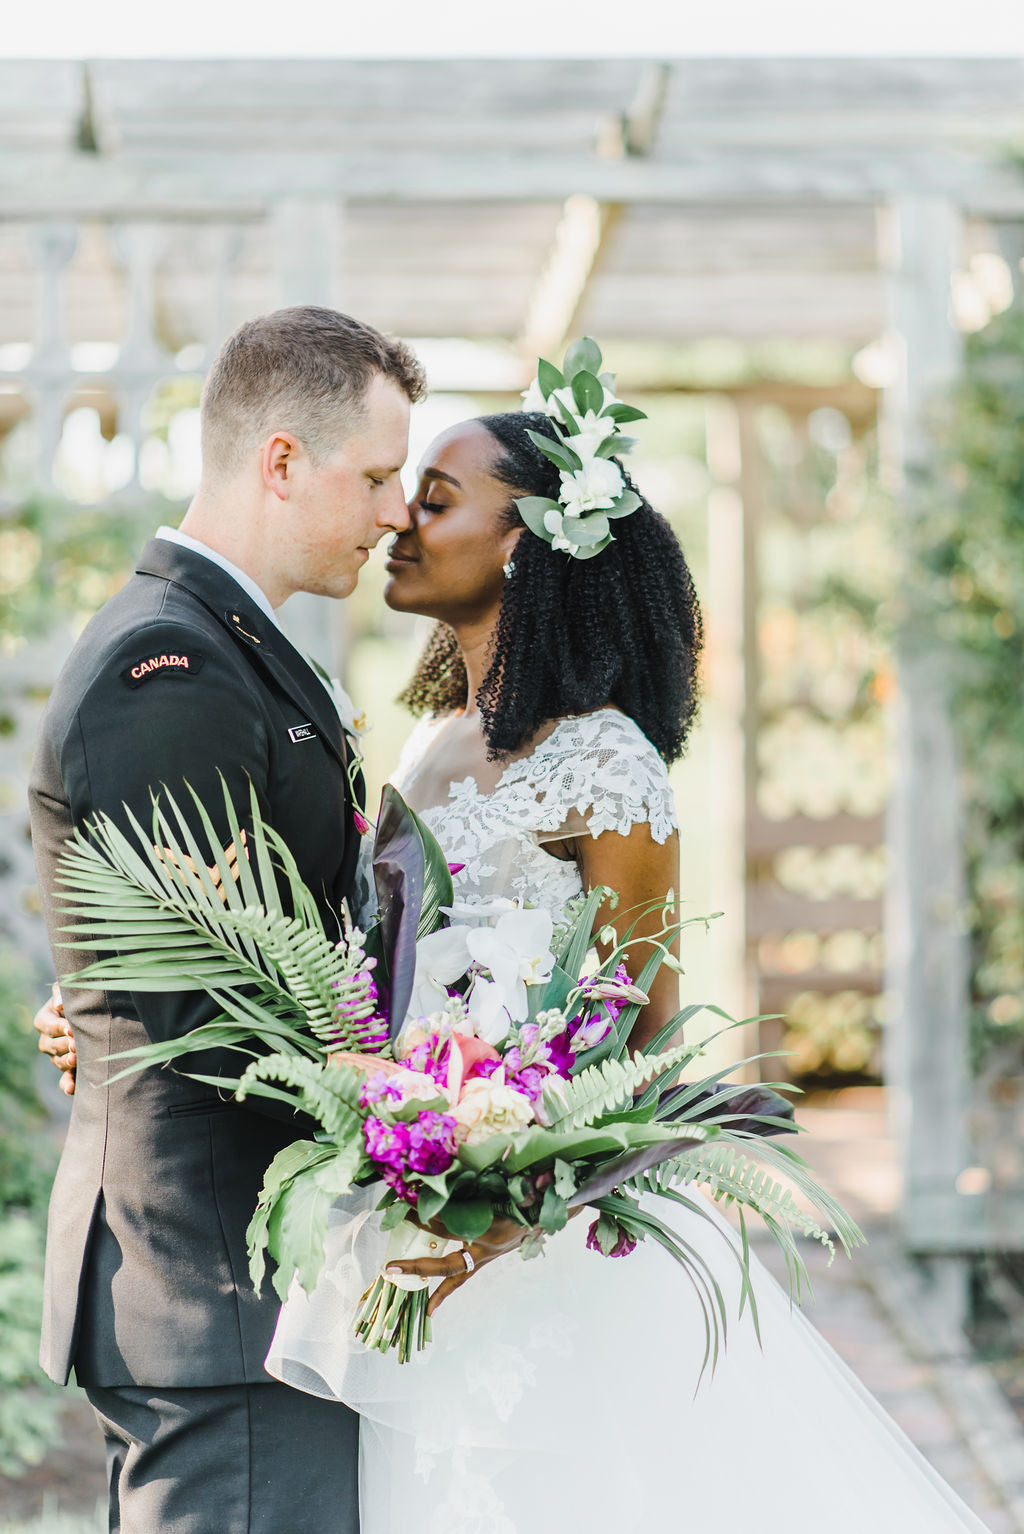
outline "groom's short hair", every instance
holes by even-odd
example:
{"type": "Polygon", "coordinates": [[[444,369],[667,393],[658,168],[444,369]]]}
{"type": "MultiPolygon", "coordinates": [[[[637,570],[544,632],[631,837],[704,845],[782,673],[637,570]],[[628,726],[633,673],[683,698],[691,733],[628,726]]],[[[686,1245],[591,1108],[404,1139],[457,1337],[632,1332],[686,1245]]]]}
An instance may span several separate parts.
{"type": "Polygon", "coordinates": [[[315,461],[324,457],[360,424],[365,415],[365,395],[376,375],[391,379],[413,402],[426,394],[425,370],[407,343],[340,312],[315,306],[296,306],[273,311],[244,323],[223,343],[206,378],[200,407],[204,472],[219,480],[239,470],[246,454],[275,430],[287,430],[297,437],[315,461]]]}

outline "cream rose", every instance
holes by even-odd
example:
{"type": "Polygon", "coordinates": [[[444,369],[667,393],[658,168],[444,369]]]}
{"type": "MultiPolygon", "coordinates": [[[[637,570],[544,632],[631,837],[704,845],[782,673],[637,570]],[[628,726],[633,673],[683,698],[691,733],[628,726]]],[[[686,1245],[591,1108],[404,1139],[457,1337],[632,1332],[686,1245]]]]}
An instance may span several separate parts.
{"type": "Polygon", "coordinates": [[[456,1138],[460,1143],[477,1144],[495,1135],[513,1133],[526,1127],[535,1117],[532,1104],[525,1095],[491,1078],[472,1078],[463,1088],[459,1101],[450,1111],[457,1121],[456,1138]]]}

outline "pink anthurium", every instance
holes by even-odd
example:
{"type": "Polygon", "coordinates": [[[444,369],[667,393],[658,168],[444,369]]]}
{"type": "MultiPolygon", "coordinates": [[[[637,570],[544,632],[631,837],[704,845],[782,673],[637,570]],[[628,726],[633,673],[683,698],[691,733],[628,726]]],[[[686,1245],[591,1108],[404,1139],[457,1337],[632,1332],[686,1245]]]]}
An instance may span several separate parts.
{"type": "Polygon", "coordinates": [[[451,1047],[448,1067],[447,1088],[452,1102],[456,1102],[461,1092],[463,1084],[473,1067],[483,1060],[501,1063],[500,1053],[484,1040],[476,1036],[453,1033],[451,1037],[451,1047]]]}

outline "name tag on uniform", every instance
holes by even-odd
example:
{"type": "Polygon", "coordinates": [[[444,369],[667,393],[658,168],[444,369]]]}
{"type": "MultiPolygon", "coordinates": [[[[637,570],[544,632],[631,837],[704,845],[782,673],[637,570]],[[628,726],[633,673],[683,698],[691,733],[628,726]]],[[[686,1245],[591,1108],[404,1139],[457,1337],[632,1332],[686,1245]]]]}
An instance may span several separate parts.
{"type": "Polygon", "coordinates": [[[288,735],[292,743],[300,743],[304,741],[316,739],[317,733],[314,727],[309,723],[305,723],[288,729],[288,735]]]}

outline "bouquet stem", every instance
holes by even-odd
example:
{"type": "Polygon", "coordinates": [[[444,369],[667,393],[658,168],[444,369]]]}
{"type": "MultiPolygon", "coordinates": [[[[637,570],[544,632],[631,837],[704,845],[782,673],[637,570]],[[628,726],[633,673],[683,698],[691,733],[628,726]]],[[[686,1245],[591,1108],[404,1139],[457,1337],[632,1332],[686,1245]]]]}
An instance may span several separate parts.
{"type": "Polygon", "coordinates": [[[356,1333],[367,1348],[385,1353],[397,1347],[399,1363],[406,1363],[414,1352],[422,1350],[430,1341],[431,1330],[427,1312],[429,1293],[427,1287],[409,1291],[378,1277],[365,1295],[356,1323],[356,1333]]]}

